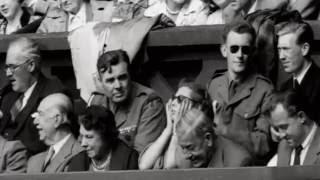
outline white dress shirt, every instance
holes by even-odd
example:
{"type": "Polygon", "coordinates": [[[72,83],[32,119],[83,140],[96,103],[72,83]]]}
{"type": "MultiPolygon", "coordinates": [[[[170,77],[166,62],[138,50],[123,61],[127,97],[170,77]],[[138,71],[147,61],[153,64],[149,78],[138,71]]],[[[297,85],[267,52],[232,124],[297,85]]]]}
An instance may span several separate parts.
{"type": "MultiPolygon", "coordinates": [[[[302,165],[306,157],[308,150],[310,147],[310,145],[315,135],[317,129],[317,125],[315,124],[313,124],[312,128],[308,135],[305,139],[301,145],[303,148],[300,155],[300,165],[302,165]]],[[[268,162],[267,166],[270,167],[278,166],[277,165],[278,157],[277,153],[276,155],[272,157],[272,159],[268,162]]],[[[294,162],[295,154],[295,148],[291,153],[290,162],[290,166],[293,166],[294,162]]]]}
{"type": "Polygon", "coordinates": [[[54,156],[53,154],[52,158],[56,156],[62,148],[63,146],[71,136],[71,134],[69,134],[55,144],[53,145],[52,146],[54,150],[54,156]]]}
{"type": "Polygon", "coordinates": [[[302,70],[300,74],[294,76],[293,79],[293,80],[297,80],[297,81],[299,84],[300,85],[303,79],[307,72],[310,68],[311,66],[311,62],[307,62],[309,63],[306,68],[302,70]]]}
{"type": "Polygon", "coordinates": [[[23,97],[21,109],[23,109],[27,103],[35,87],[37,83],[37,81],[33,83],[27,90],[27,91],[24,92],[24,97],[23,97]]]}

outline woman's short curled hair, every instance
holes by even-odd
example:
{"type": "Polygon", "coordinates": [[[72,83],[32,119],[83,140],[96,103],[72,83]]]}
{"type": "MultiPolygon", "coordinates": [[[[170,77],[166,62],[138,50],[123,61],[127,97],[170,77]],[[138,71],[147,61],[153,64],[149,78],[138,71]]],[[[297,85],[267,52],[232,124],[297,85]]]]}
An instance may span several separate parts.
{"type": "Polygon", "coordinates": [[[105,142],[111,143],[112,146],[117,141],[119,133],[118,128],[117,130],[116,125],[113,113],[109,110],[104,107],[94,105],[87,108],[84,114],[80,119],[80,124],[87,130],[93,130],[97,132],[105,142]]]}

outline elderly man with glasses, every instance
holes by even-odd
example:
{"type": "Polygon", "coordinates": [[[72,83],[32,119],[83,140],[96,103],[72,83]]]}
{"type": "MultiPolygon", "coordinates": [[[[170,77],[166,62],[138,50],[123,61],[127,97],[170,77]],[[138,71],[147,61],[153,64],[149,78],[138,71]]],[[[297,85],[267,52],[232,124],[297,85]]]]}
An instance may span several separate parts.
{"type": "Polygon", "coordinates": [[[27,147],[28,155],[34,154],[45,150],[46,146],[39,141],[38,133],[33,123],[33,119],[30,115],[35,111],[40,101],[49,94],[60,91],[63,89],[61,82],[56,80],[51,80],[47,78],[41,73],[40,66],[41,57],[38,45],[33,41],[27,38],[22,37],[12,41],[9,45],[6,58],[5,67],[5,72],[9,82],[8,86],[5,88],[6,92],[2,94],[0,110],[2,111],[2,117],[0,121],[0,133],[6,140],[21,140],[23,144],[27,147]]]}
{"type": "Polygon", "coordinates": [[[232,140],[244,146],[254,157],[257,161],[256,164],[261,164],[266,163],[270,150],[269,141],[269,125],[267,120],[263,118],[262,113],[268,103],[273,87],[270,81],[264,77],[258,74],[254,71],[253,60],[251,56],[254,50],[255,36],[255,31],[249,24],[243,21],[238,21],[227,24],[222,35],[223,42],[221,46],[221,53],[227,60],[227,71],[220,71],[215,73],[211,81],[209,82],[208,91],[213,103],[214,111],[219,107],[229,110],[219,118],[215,118],[215,129],[216,133],[232,140]]]}

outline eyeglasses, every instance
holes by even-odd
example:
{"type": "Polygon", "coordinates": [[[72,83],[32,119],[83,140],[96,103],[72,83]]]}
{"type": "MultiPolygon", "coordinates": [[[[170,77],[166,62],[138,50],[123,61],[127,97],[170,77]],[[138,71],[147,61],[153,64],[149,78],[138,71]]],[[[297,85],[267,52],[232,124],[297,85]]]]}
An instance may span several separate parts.
{"type": "Polygon", "coordinates": [[[181,95],[175,96],[175,94],[172,98],[172,100],[177,100],[177,101],[179,104],[183,102],[184,100],[188,100],[194,103],[199,103],[199,102],[195,100],[185,96],[181,95]]]}
{"type": "Polygon", "coordinates": [[[251,51],[252,50],[250,46],[243,46],[233,45],[231,46],[230,47],[230,52],[234,54],[238,52],[239,50],[240,48],[242,52],[242,53],[246,55],[249,55],[251,51]]]}
{"type": "Polygon", "coordinates": [[[10,74],[11,73],[14,73],[17,69],[23,65],[28,63],[32,61],[33,60],[28,60],[23,63],[17,65],[11,64],[5,65],[4,69],[6,73],[9,69],[10,74]]]}

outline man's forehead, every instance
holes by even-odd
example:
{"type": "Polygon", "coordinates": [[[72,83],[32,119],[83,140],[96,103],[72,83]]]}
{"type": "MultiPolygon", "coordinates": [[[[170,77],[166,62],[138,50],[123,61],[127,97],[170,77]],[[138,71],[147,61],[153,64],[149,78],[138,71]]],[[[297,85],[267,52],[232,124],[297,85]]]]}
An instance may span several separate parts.
{"type": "Polygon", "coordinates": [[[17,46],[13,46],[9,48],[7,52],[6,61],[7,64],[14,64],[18,62],[22,62],[25,61],[25,56],[24,58],[23,50],[19,47],[17,46]]]}
{"type": "Polygon", "coordinates": [[[250,44],[252,40],[252,36],[248,33],[239,33],[232,31],[231,30],[228,34],[226,41],[226,44],[230,44],[229,45],[233,44],[237,44],[241,45],[243,44],[250,45],[250,44]]]}
{"type": "Polygon", "coordinates": [[[271,113],[271,117],[273,121],[274,124],[284,124],[289,123],[289,116],[288,112],[284,107],[282,104],[277,104],[275,108],[271,113]]]}
{"type": "Polygon", "coordinates": [[[120,75],[130,74],[128,73],[127,64],[123,62],[121,62],[116,65],[111,65],[108,70],[103,73],[105,77],[116,77],[120,75]]]}

